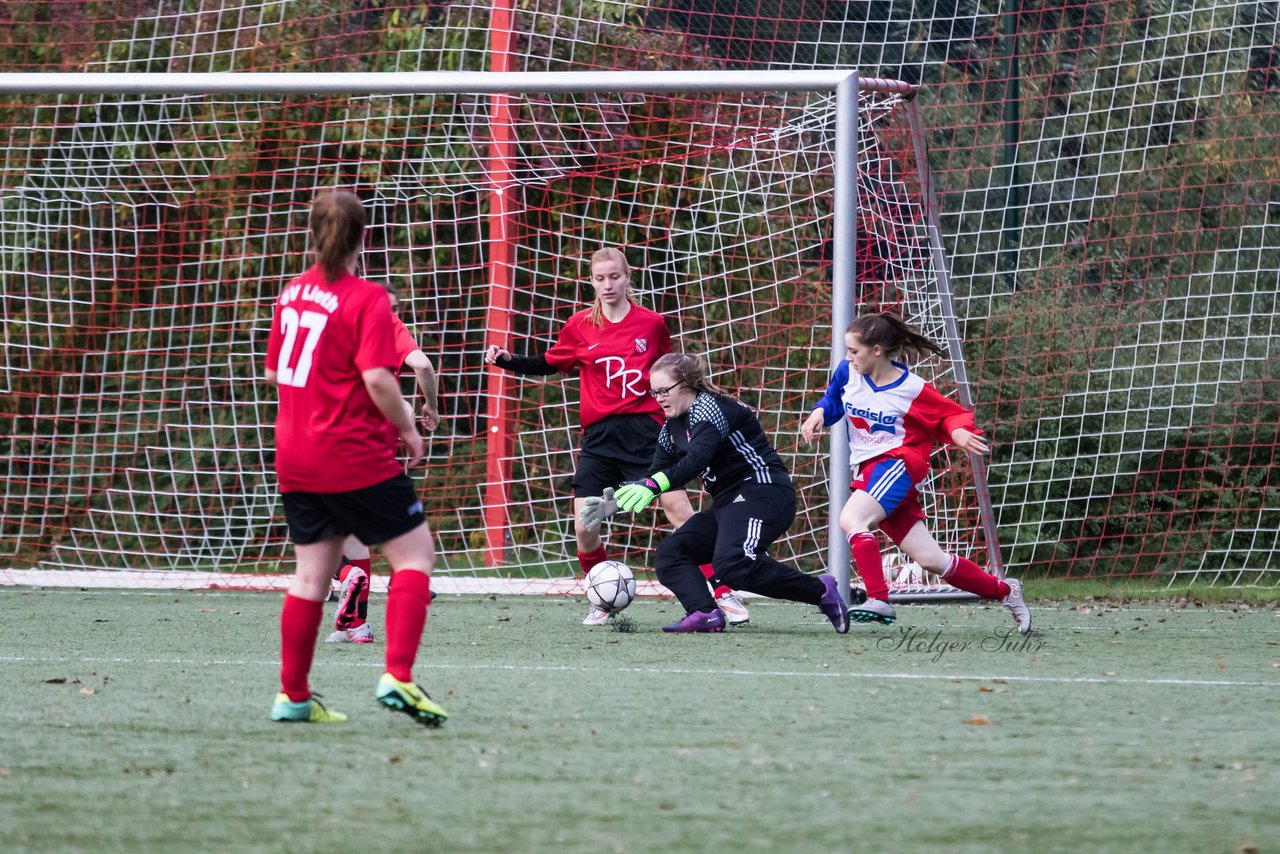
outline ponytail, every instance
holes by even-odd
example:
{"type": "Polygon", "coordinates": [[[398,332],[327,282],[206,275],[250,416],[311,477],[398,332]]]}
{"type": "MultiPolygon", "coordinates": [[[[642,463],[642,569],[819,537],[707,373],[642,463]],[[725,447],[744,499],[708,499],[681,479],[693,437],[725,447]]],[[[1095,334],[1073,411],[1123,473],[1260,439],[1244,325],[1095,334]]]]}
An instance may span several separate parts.
{"type": "Polygon", "coordinates": [[[350,256],[360,248],[363,231],[366,225],[365,209],[356,195],[346,191],[333,191],[321,195],[313,202],[310,218],[310,229],[313,248],[326,281],[330,283],[339,280],[345,271],[345,265],[350,256]]]}
{"type": "Polygon", "coordinates": [[[906,323],[898,315],[888,311],[862,315],[850,323],[846,331],[868,347],[881,346],[889,358],[906,356],[918,361],[932,355],[944,355],[944,349],[906,323]]]}

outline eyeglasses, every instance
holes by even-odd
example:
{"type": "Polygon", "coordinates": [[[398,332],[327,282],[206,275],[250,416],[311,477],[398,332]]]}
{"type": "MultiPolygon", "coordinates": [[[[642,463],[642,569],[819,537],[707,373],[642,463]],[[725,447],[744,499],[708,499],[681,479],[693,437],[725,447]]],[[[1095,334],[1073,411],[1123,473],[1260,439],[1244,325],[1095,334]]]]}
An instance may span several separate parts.
{"type": "Polygon", "coordinates": [[[660,398],[667,397],[681,383],[675,383],[665,388],[650,388],[650,394],[655,398],[660,398]]]}

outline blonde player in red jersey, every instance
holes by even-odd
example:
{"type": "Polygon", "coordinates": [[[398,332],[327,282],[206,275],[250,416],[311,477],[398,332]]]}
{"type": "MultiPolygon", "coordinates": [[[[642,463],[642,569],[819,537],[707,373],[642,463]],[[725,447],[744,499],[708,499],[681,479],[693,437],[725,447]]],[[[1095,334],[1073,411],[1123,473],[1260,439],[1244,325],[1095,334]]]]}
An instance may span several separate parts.
{"type": "MultiPolygon", "coordinates": [[[[497,345],[489,346],[484,362],[523,375],[545,375],[577,369],[580,381],[581,452],[573,480],[574,500],[573,515],[579,565],[584,573],[607,558],[598,523],[591,528],[581,520],[585,498],[599,497],[617,484],[645,477],[664,418],[660,405],[649,395],[649,370],[660,357],[673,351],[663,316],[640,305],[631,290],[631,270],[623,253],[615,248],[602,248],[591,257],[589,278],[596,295],[592,306],[571,316],[552,347],[542,356],[518,356],[497,345]]],[[[744,625],[750,618],[738,595],[714,579],[709,563],[702,568],[730,625],[744,625]]],[[[694,513],[684,490],[675,490],[659,496],[661,505],[671,525],[679,527],[694,513]]],[[[605,625],[611,613],[592,606],[583,625],[605,625]]]]}
{"type": "Polygon", "coordinates": [[[310,232],[318,263],[286,285],[276,303],[268,345],[265,378],[278,388],[275,467],[296,560],[296,572],[284,600],[281,617],[281,689],[271,709],[272,721],[339,722],[347,716],[326,709],[310,692],[309,674],[332,572],[348,532],[370,544],[380,544],[394,574],[386,613],[386,669],[374,689],[377,701],[428,726],[439,726],[448,714],[413,682],[411,673],[427,617],[434,556],[432,538],[413,485],[396,456],[398,440],[407,446],[410,466],[423,458],[423,440],[400,393],[392,314],[383,288],[354,276],[366,221],[365,210],[355,194],[333,191],[317,197],[311,209],[310,232]]]}
{"type": "MultiPolygon", "coordinates": [[[[370,549],[356,537],[350,534],[344,542],[342,555],[337,571],[338,591],[334,630],[324,639],[328,643],[373,643],[375,638],[368,616],[368,602],[373,575],[370,549]]],[[[396,353],[401,365],[412,370],[424,400],[421,410],[422,426],[430,433],[439,425],[437,391],[438,385],[433,365],[399,317],[400,298],[392,285],[383,282],[392,309],[396,353]]]]}
{"type": "Polygon", "coordinates": [[[810,443],[823,428],[844,420],[848,427],[853,475],[852,492],[841,511],[840,524],[851,544],[853,561],[866,588],[866,600],[849,611],[855,622],[879,622],[888,626],[896,620],[896,609],[889,603],[879,543],[872,530],[878,527],[922,568],[940,576],[959,589],[1001,602],[1014,618],[1019,633],[1029,633],[1033,622],[1017,578],[997,579],[966,557],[944,552],[927,528],[915,487],[927,477],[934,443],[949,441],[967,453],[986,454],[990,450],[979,434],[972,412],[943,395],[899,360],[908,355],[919,358],[942,349],[890,311],[859,316],[846,330],[847,358],[836,368],[828,388],[799,430],[810,443]]]}

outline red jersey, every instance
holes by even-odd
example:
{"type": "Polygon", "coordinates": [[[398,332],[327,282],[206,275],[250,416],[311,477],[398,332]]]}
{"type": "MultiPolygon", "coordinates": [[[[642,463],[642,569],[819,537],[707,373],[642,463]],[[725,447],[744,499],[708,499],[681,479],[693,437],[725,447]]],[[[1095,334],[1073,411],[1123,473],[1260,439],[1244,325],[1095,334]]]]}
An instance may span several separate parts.
{"type": "Polygon", "coordinates": [[[545,355],[548,365],[565,374],[576,366],[579,370],[581,422],[582,429],[614,414],[648,414],[661,424],[665,419],[661,408],[649,393],[649,370],[659,357],[672,352],[671,340],[662,315],[632,304],[626,316],[616,323],[604,318],[602,326],[595,326],[590,319],[590,310],[579,311],[567,321],[554,345],[545,355]]]}
{"type": "Polygon", "coordinates": [[[276,303],[268,345],[266,366],[277,372],[279,401],[276,425],[276,470],[281,492],[305,491],[330,494],[369,487],[404,471],[395,457],[399,434],[374,403],[363,382],[362,371],[382,367],[397,373],[401,363],[396,351],[393,317],[383,288],[346,273],[337,282],[327,283],[319,267],[313,267],[286,286],[276,303]]]}
{"type": "Polygon", "coordinates": [[[403,322],[393,314],[392,321],[394,328],[394,347],[399,361],[396,370],[406,362],[410,354],[420,349],[417,343],[403,322]]]}
{"type": "Polygon", "coordinates": [[[827,390],[814,409],[823,411],[825,426],[831,426],[843,418],[847,421],[850,444],[850,463],[855,472],[861,470],[863,463],[891,458],[902,458],[912,481],[917,484],[923,481],[930,467],[930,459],[935,443],[949,443],[951,431],[961,427],[979,435],[972,412],[938,392],[933,386],[898,362],[892,363],[902,371],[899,377],[883,386],[876,386],[869,378],[852,371],[846,359],[838,365],[827,390]]]}

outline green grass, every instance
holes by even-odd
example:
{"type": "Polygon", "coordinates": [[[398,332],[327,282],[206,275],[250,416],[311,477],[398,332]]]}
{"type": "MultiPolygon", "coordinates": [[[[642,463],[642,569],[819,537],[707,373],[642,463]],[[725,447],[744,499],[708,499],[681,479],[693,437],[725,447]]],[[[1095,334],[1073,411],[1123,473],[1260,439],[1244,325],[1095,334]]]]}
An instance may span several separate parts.
{"type": "Polygon", "coordinates": [[[627,611],[630,632],[582,628],[583,602],[558,599],[445,597],[435,605],[415,675],[452,716],[441,731],[428,730],[372,701],[384,646],[319,645],[312,685],[351,721],[331,726],[271,723],[267,715],[276,688],[279,593],[91,593],[2,588],[0,604],[12,618],[0,625],[0,825],[4,851],[388,851],[495,852],[824,851],[1234,851],[1280,841],[1277,712],[1280,690],[1280,614],[1262,607],[1039,603],[1031,642],[999,640],[1009,618],[998,608],[972,604],[906,606],[894,628],[858,626],[840,638],[812,607],[752,600],[752,626],[718,636],[664,636],[658,628],[678,616],[671,602],[641,601],[627,611]]]}
{"type": "Polygon", "coordinates": [[[1280,586],[1232,586],[1177,582],[1172,584],[1150,578],[1124,580],[1104,579],[1033,579],[1027,582],[1028,588],[1040,599],[1074,602],[1101,600],[1119,604],[1136,602],[1181,605],[1185,599],[1190,604],[1243,604],[1274,608],[1280,605],[1280,586]]]}

